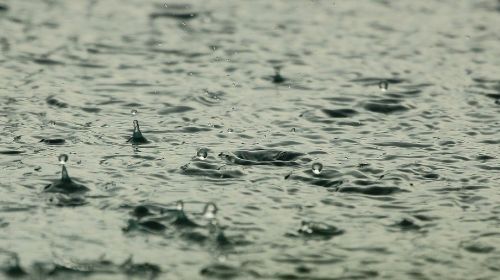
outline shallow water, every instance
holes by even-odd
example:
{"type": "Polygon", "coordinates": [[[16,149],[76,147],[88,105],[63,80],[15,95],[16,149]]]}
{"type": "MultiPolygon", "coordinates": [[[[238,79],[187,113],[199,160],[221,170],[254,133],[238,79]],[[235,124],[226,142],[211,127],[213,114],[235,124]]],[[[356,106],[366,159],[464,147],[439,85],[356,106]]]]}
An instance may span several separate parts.
{"type": "Polygon", "coordinates": [[[3,135],[0,141],[0,260],[3,277],[42,279],[202,279],[206,278],[255,279],[495,279],[500,272],[500,167],[499,163],[500,109],[500,2],[491,0],[462,1],[232,1],[210,0],[175,3],[149,2],[139,0],[103,1],[2,1],[0,5],[0,119],[3,135]],[[67,169],[72,179],[91,190],[78,196],[44,192],[44,187],[61,177],[57,156],[68,153],[67,169]],[[136,118],[148,143],[134,146],[129,141],[136,118]],[[219,208],[213,220],[201,214],[207,202],[214,202],[219,208]],[[184,201],[184,212],[175,209],[178,201],[184,201]],[[315,162],[323,164],[320,172],[311,168],[315,162]]]}

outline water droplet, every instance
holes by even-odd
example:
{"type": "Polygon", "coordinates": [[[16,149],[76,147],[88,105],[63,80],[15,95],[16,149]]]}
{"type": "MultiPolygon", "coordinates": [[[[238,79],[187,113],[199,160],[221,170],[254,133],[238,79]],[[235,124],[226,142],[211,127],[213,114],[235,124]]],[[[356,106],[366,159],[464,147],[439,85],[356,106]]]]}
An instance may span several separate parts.
{"type": "Polygon", "coordinates": [[[138,111],[134,109],[132,111],[131,109],[131,113],[134,117],[138,112],[138,111]]]}
{"type": "Polygon", "coordinates": [[[64,164],[63,165],[67,162],[69,157],[68,156],[67,154],[63,154],[59,155],[58,159],[60,164],[64,164]]]}
{"type": "Polygon", "coordinates": [[[177,201],[176,205],[176,209],[179,211],[183,211],[184,207],[184,204],[182,200],[178,200],[180,201],[177,201]]]}
{"type": "Polygon", "coordinates": [[[388,82],[384,80],[385,81],[380,81],[379,83],[379,87],[381,91],[387,91],[388,89],[388,82]]]}
{"type": "Polygon", "coordinates": [[[197,158],[201,160],[205,160],[207,158],[208,154],[208,149],[204,148],[200,148],[197,152],[197,158]]]}
{"type": "Polygon", "coordinates": [[[299,232],[311,234],[313,232],[313,228],[312,230],[310,223],[303,221],[302,220],[302,224],[300,229],[299,232]]]}
{"type": "Polygon", "coordinates": [[[203,216],[207,219],[215,219],[217,211],[218,210],[216,205],[213,203],[207,203],[204,208],[203,216]]]}
{"type": "Polygon", "coordinates": [[[323,165],[320,163],[317,162],[312,164],[312,172],[317,175],[319,175],[321,172],[323,168],[323,165]]]}
{"type": "Polygon", "coordinates": [[[139,124],[137,120],[135,120],[133,121],[134,129],[134,133],[136,132],[140,132],[139,124]]]}

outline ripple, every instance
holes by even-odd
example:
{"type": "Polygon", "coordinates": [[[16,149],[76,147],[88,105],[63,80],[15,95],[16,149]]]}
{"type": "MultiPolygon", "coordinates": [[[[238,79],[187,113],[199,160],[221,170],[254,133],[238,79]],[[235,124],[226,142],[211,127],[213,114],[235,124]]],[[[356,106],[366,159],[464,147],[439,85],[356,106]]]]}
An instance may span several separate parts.
{"type": "Polygon", "coordinates": [[[334,110],[324,109],[322,111],[329,116],[333,118],[348,118],[353,116],[357,114],[357,111],[356,111],[352,109],[338,109],[334,110]]]}
{"type": "Polygon", "coordinates": [[[302,153],[284,151],[270,150],[243,150],[241,151],[237,151],[233,153],[223,153],[219,154],[219,158],[220,157],[228,162],[239,165],[263,165],[286,166],[294,166],[300,164],[293,160],[297,159],[303,155],[302,153]]]}
{"type": "Polygon", "coordinates": [[[342,187],[338,189],[339,192],[350,193],[356,193],[368,195],[373,196],[389,196],[398,193],[404,192],[408,192],[409,191],[396,187],[387,187],[375,186],[372,186],[364,188],[352,187],[342,187]]]}

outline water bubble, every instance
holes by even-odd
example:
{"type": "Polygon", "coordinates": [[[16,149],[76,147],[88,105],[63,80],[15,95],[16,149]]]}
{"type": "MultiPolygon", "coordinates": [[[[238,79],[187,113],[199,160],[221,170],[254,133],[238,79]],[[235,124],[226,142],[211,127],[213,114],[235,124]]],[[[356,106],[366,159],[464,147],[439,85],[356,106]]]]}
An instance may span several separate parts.
{"type": "Polygon", "coordinates": [[[208,154],[208,149],[204,148],[200,148],[197,152],[197,158],[201,160],[205,160],[207,158],[208,154]]]}
{"type": "Polygon", "coordinates": [[[60,164],[64,164],[63,165],[67,162],[69,157],[68,156],[67,154],[63,154],[59,155],[58,159],[60,164]]]}
{"type": "Polygon", "coordinates": [[[176,209],[179,211],[183,211],[184,207],[184,204],[182,200],[178,200],[180,201],[177,201],[176,205],[176,209]]]}
{"type": "Polygon", "coordinates": [[[381,91],[387,91],[388,89],[388,82],[384,80],[385,81],[380,81],[379,83],[379,87],[381,91]]]}
{"type": "Polygon", "coordinates": [[[131,113],[134,117],[138,112],[138,111],[134,109],[132,111],[131,109],[131,113]]]}
{"type": "Polygon", "coordinates": [[[319,175],[321,172],[323,168],[323,165],[320,163],[317,162],[312,164],[312,172],[317,175],[319,175]]]}
{"type": "Polygon", "coordinates": [[[213,203],[207,203],[204,208],[203,216],[207,219],[215,219],[217,211],[218,210],[216,205],[213,203]]]}

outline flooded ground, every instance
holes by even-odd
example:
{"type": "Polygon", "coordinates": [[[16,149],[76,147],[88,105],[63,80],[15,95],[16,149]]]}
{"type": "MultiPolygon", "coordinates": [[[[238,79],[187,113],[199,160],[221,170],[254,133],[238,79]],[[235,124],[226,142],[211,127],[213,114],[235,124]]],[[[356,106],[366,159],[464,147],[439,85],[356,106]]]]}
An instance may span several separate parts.
{"type": "Polygon", "coordinates": [[[500,149],[500,2],[492,0],[398,1],[313,1],[283,0],[159,2],[137,0],[39,1],[1,0],[0,5],[0,85],[2,136],[0,143],[0,256],[2,277],[12,279],[496,279],[500,273],[500,167],[498,158],[500,149]]]}

